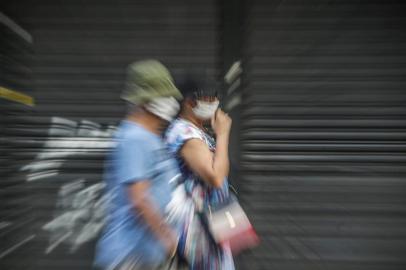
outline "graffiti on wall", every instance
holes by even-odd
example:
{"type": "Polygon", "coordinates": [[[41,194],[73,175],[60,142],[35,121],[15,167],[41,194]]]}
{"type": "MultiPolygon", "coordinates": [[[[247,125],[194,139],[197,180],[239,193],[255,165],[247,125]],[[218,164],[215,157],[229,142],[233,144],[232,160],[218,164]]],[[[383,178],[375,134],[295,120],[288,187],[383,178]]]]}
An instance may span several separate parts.
{"type": "MultiPolygon", "coordinates": [[[[108,195],[103,192],[105,185],[100,179],[95,183],[83,177],[74,177],[70,180],[68,175],[68,179],[59,184],[52,219],[42,225],[42,229],[49,237],[49,243],[44,251],[46,255],[62,244],[68,245],[70,252],[74,252],[82,245],[97,237],[104,224],[104,213],[108,195]]],[[[82,160],[89,155],[103,156],[115,145],[112,136],[116,129],[113,125],[108,126],[103,129],[99,124],[86,120],[78,122],[58,117],[53,117],[48,131],[48,135],[41,150],[31,162],[20,169],[27,172],[26,181],[30,182],[37,181],[45,181],[67,175],[62,168],[68,163],[77,160],[82,160]]]]}

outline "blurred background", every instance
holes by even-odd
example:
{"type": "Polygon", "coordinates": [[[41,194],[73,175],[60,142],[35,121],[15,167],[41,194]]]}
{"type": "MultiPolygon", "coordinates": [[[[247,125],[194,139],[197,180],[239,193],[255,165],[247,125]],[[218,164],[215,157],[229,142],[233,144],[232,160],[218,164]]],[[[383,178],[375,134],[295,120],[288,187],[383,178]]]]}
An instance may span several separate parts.
{"type": "Polygon", "coordinates": [[[103,200],[101,176],[104,157],[112,146],[111,137],[126,109],[119,97],[124,84],[126,66],[135,60],[155,58],[163,62],[175,76],[186,70],[199,68],[221,85],[224,106],[234,119],[230,153],[232,164],[231,180],[237,188],[239,197],[261,238],[261,245],[236,257],[237,269],[329,269],[402,270],[406,268],[406,2],[391,0],[217,0],[2,0],[0,4],[0,87],[1,132],[0,151],[0,269],[91,269],[95,242],[103,225],[103,200]]]}

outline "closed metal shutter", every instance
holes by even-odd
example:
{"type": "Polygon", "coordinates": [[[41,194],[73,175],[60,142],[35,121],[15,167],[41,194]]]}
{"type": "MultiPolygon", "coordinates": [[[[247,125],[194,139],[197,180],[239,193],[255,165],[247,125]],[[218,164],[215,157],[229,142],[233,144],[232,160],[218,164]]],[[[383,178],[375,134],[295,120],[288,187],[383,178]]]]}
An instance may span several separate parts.
{"type": "Polygon", "coordinates": [[[252,1],[249,5],[246,27],[247,31],[244,67],[246,80],[244,90],[241,134],[243,175],[240,190],[243,201],[262,239],[261,246],[244,254],[240,261],[240,269],[385,269],[406,269],[406,132],[406,31],[405,3],[401,1],[252,1]]]}
{"type": "Polygon", "coordinates": [[[21,258],[27,254],[18,249],[33,238],[33,233],[28,226],[34,219],[32,213],[31,196],[23,175],[16,163],[15,155],[19,150],[19,146],[15,141],[16,132],[15,119],[30,114],[32,102],[32,71],[31,67],[32,57],[32,39],[29,33],[11,18],[2,12],[0,12],[0,112],[0,203],[0,269],[11,269],[17,266],[23,266],[24,262],[21,258]]]}
{"type": "MultiPolygon", "coordinates": [[[[77,0],[67,1],[22,1],[7,1],[2,5],[24,25],[34,37],[34,55],[33,72],[36,103],[35,111],[28,117],[17,117],[13,119],[14,139],[20,150],[14,154],[15,167],[22,172],[22,180],[29,185],[28,192],[33,196],[26,204],[31,206],[34,217],[23,229],[33,231],[34,238],[17,250],[27,253],[26,264],[35,269],[91,269],[95,241],[102,225],[100,206],[104,199],[100,192],[103,187],[101,182],[103,160],[111,145],[111,136],[120,120],[126,113],[125,104],[118,98],[124,85],[126,67],[130,62],[147,58],[155,58],[163,62],[175,76],[189,68],[200,68],[213,78],[218,77],[220,71],[218,60],[218,21],[216,1],[188,1],[184,0],[166,1],[151,0],[133,1],[127,0],[113,1],[103,0],[81,1],[77,0]]],[[[10,253],[16,258],[18,253],[10,253]]]]}

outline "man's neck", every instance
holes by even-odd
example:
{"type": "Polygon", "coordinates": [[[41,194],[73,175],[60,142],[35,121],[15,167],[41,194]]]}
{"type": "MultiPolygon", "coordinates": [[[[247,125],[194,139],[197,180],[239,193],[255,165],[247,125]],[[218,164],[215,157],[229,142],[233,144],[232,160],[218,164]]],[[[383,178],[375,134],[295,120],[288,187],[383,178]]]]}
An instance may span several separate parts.
{"type": "Polygon", "coordinates": [[[141,110],[139,110],[135,112],[128,115],[126,119],[129,121],[135,122],[143,127],[147,130],[155,134],[160,135],[161,135],[162,129],[161,130],[162,124],[162,120],[160,120],[157,116],[153,115],[148,112],[141,110]]]}

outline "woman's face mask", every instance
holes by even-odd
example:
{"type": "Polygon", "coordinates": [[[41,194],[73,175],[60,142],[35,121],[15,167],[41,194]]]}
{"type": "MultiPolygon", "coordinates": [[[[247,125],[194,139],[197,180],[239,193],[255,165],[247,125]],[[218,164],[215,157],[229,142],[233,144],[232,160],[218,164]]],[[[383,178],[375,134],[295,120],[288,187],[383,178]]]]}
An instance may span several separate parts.
{"type": "Polygon", "coordinates": [[[196,106],[193,108],[192,109],[196,117],[201,118],[199,119],[206,120],[211,119],[214,115],[219,105],[219,100],[211,101],[196,100],[196,106]]]}

